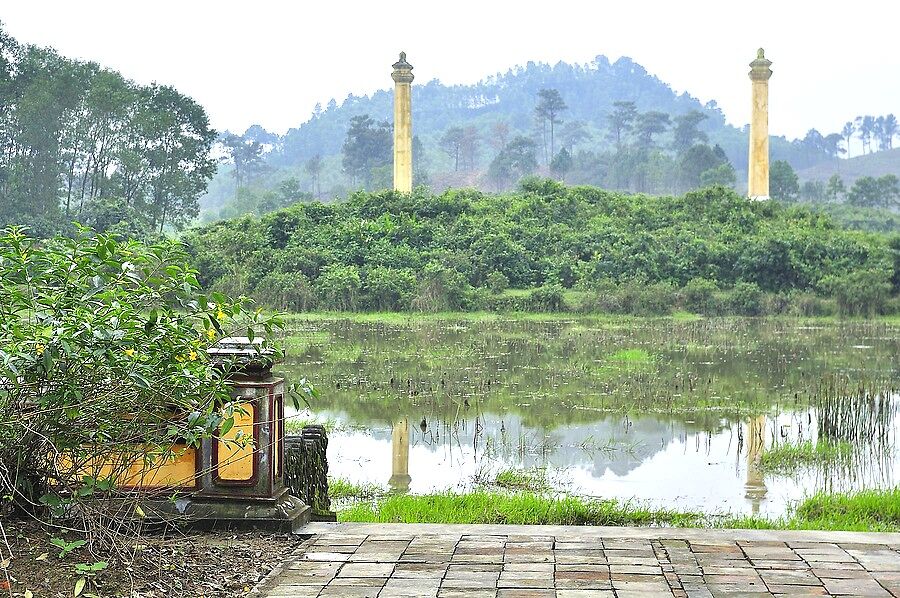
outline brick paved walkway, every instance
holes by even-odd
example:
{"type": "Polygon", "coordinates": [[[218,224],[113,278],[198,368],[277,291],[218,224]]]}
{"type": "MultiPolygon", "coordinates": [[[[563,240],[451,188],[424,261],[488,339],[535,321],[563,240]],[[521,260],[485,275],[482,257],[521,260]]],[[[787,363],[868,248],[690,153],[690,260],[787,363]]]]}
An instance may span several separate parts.
{"type": "Polygon", "coordinates": [[[353,597],[532,598],[777,596],[900,596],[900,535],[835,532],[789,532],[538,526],[498,526],[313,524],[304,530],[313,535],[298,555],[287,561],[282,569],[260,588],[262,596],[306,598],[320,596],[353,597]]]}

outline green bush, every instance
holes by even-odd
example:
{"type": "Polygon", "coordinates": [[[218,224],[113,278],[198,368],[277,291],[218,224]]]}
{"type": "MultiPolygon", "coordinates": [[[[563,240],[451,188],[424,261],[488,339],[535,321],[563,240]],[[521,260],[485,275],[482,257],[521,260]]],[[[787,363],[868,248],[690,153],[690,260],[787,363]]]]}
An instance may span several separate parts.
{"type": "Polygon", "coordinates": [[[291,273],[277,272],[272,272],[263,277],[252,292],[258,302],[272,309],[280,311],[305,312],[315,308],[317,304],[317,300],[314,290],[306,277],[300,272],[291,273]]]}
{"type": "Polygon", "coordinates": [[[495,294],[499,294],[506,290],[509,286],[509,280],[502,272],[494,271],[487,277],[487,285],[491,292],[495,294]]]}
{"type": "Polygon", "coordinates": [[[408,268],[398,269],[387,267],[377,266],[366,271],[363,287],[365,295],[365,306],[369,309],[379,311],[397,311],[408,310],[417,287],[417,283],[414,272],[408,268]]]}
{"type": "Polygon", "coordinates": [[[553,312],[562,311],[565,309],[564,296],[564,290],[562,286],[556,283],[552,283],[536,288],[530,292],[527,303],[532,310],[536,311],[553,312]]]}
{"type": "Polygon", "coordinates": [[[132,460],[120,457],[129,447],[138,453],[132,459],[161,460],[177,455],[177,445],[195,446],[220,426],[231,424],[234,410],[224,372],[210,363],[205,349],[237,326],[245,335],[250,325],[270,333],[278,319],[265,319],[216,293],[204,296],[180,246],[172,241],[148,246],[136,242],[120,243],[113,236],[85,234],[36,242],[19,229],[8,229],[0,233],[0,507],[23,509],[43,519],[78,513],[77,528],[88,534],[95,547],[103,546],[110,535],[137,529],[130,525],[135,503],[146,495],[133,489],[126,493],[124,505],[109,500],[132,460]],[[103,476],[96,472],[96,463],[114,464],[103,476]]]}
{"type": "Polygon", "coordinates": [[[358,305],[362,284],[359,269],[355,266],[343,266],[335,264],[324,268],[316,283],[316,292],[323,305],[331,309],[340,310],[354,310],[358,305]]]}
{"type": "Polygon", "coordinates": [[[411,303],[412,309],[419,311],[434,312],[466,309],[470,304],[471,287],[458,271],[447,268],[440,264],[432,262],[424,269],[424,276],[417,289],[416,294],[411,303]]]}
{"type": "Polygon", "coordinates": [[[761,315],[763,308],[763,294],[760,288],[754,283],[739,282],[733,286],[731,290],[726,293],[724,300],[725,308],[729,313],[739,315],[754,316],[761,315]]]}
{"type": "Polygon", "coordinates": [[[884,312],[889,298],[892,286],[889,273],[884,270],[861,270],[848,273],[841,276],[829,276],[822,280],[822,287],[834,297],[837,303],[839,314],[843,316],[872,316],[884,312]]]}
{"type": "Polygon", "coordinates": [[[679,299],[682,309],[695,313],[710,314],[715,313],[717,304],[715,295],[718,288],[717,284],[713,281],[702,278],[693,278],[679,291],[679,299]]]}
{"type": "Polygon", "coordinates": [[[620,303],[624,313],[646,316],[653,315],[666,315],[672,313],[676,298],[676,293],[674,288],[671,284],[663,282],[648,284],[642,280],[631,280],[619,286],[620,303]]]}

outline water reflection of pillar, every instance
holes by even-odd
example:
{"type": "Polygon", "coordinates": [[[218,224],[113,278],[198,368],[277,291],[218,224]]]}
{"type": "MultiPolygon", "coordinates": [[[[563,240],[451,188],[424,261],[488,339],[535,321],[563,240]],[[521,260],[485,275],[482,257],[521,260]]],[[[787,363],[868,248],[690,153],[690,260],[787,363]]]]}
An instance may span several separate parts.
{"type": "Polygon", "coordinates": [[[764,415],[760,415],[748,420],[748,439],[747,474],[745,486],[745,497],[751,502],[753,514],[758,514],[761,503],[767,494],[764,477],[760,467],[760,459],[765,449],[765,427],[766,419],[764,415]]]}
{"type": "Polygon", "coordinates": [[[389,481],[389,485],[392,490],[396,492],[404,492],[408,491],[411,481],[411,477],[408,470],[409,464],[409,420],[405,417],[394,423],[392,431],[392,475],[389,481]]]}

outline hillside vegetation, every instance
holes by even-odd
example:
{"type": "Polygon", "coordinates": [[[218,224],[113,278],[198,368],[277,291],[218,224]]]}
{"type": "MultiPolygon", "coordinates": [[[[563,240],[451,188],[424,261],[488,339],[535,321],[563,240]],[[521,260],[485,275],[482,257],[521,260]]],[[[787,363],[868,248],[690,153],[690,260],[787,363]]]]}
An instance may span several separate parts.
{"type": "Polygon", "coordinates": [[[826,214],[770,202],[750,202],[733,191],[718,186],[677,196],[626,195],[589,187],[568,187],[550,180],[528,179],[514,192],[494,196],[473,190],[453,190],[437,195],[420,188],[410,195],[388,192],[352,194],[346,202],[298,204],[258,218],[249,216],[198,228],[184,236],[204,284],[218,290],[252,295],[267,305],[289,310],[330,309],[342,310],[577,309],[641,313],[666,313],[678,308],[702,312],[756,313],[789,309],[815,312],[823,297],[831,298],[843,313],[875,313],[891,309],[900,281],[900,242],[882,235],[839,229],[826,214]]]}

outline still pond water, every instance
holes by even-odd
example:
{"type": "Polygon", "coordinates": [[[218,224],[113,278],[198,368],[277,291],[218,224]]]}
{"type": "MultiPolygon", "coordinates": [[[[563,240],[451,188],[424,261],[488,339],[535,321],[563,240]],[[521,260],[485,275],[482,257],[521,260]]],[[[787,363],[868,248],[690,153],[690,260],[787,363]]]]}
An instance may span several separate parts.
{"type": "Polygon", "coordinates": [[[813,492],[893,486],[898,469],[897,433],[900,395],[896,389],[900,365],[900,327],[884,324],[752,319],[709,319],[690,321],[663,319],[442,319],[415,317],[383,320],[294,320],[286,344],[285,374],[294,380],[307,376],[322,393],[313,406],[315,418],[330,424],[329,464],[331,476],[405,492],[465,491],[491,482],[503,470],[542,470],[554,489],[573,494],[639,500],[658,506],[716,513],[758,513],[777,517],[792,503],[813,492]],[[852,458],[775,473],[760,466],[761,455],[775,447],[822,439],[851,442],[852,458]]]}

